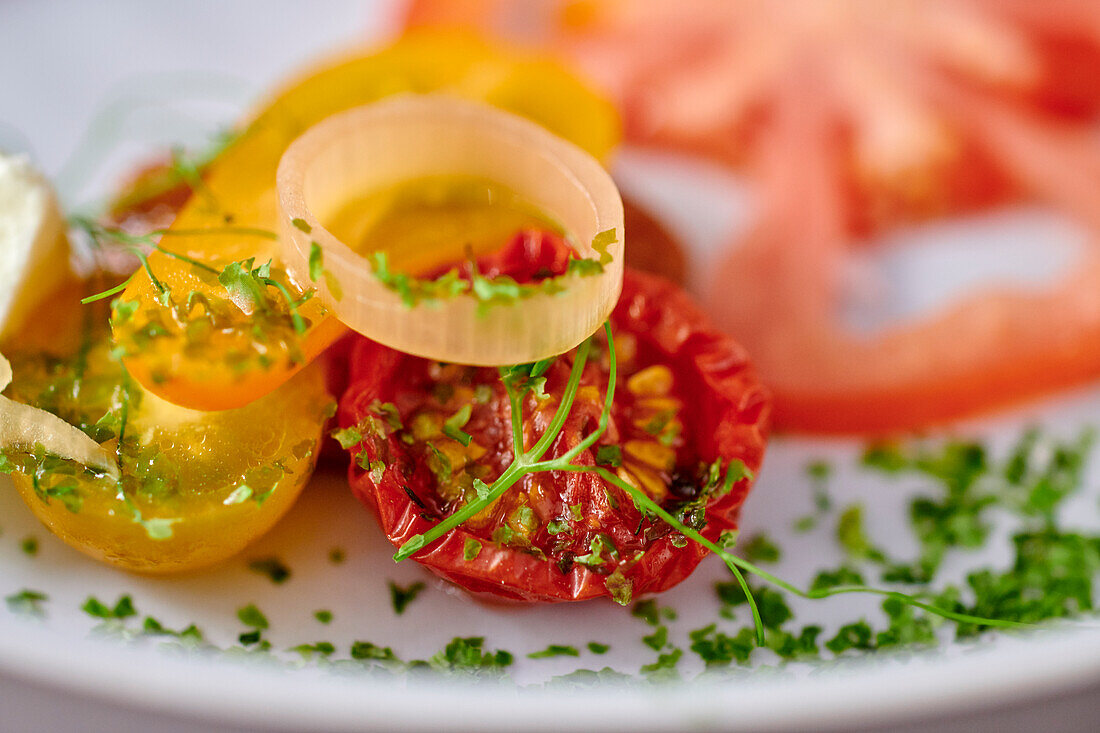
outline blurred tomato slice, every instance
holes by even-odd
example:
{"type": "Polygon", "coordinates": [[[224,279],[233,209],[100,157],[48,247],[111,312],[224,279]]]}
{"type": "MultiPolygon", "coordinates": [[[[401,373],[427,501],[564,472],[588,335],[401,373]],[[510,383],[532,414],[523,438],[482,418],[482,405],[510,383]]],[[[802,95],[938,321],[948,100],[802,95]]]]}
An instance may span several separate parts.
{"type": "Polygon", "coordinates": [[[718,270],[708,303],[713,318],[749,348],[763,378],[775,392],[776,426],[787,429],[834,432],[891,432],[943,422],[1100,376],[1100,209],[1100,141],[1082,130],[1022,116],[1011,108],[961,103],[955,106],[952,120],[995,154],[1001,173],[1027,194],[1089,230],[1091,245],[1062,279],[1044,290],[1001,287],[975,291],[913,323],[898,324],[873,337],[852,332],[841,323],[838,313],[844,291],[841,272],[854,247],[866,245],[845,220],[843,195],[836,185],[836,158],[828,112],[805,104],[772,127],[773,138],[758,162],[763,204],[756,225],[733,245],[718,270]]]}
{"type": "Polygon", "coordinates": [[[641,0],[549,0],[537,3],[513,3],[500,0],[415,0],[408,9],[407,25],[466,25],[548,47],[574,63],[618,101],[631,142],[671,147],[739,166],[767,139],[760,134],[786,101],[780,90],[790,77],[811,74],[818,80],[806,92],[839,109],[845,134],[831,143],[843,150],[836,175],[846,181],[854,223],[865,231],[903,219],[982,207],[1013,193],[979,143],[908,81],[914,71],[928,72],[975,100],[991,96],[1055,118],[1076,119],[1093,116],[1100,103],[1095,71],[1100,65],[1100,5],[1092,0],[904,0],[802,0],[798,2],[699,0],[664,3],[641,0]]]}

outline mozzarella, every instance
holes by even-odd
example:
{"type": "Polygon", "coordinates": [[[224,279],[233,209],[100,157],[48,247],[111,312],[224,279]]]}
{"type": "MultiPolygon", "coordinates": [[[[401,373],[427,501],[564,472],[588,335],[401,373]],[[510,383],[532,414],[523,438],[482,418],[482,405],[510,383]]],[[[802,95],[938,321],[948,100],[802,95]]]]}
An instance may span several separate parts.
{"type": "Polygon", "coordinates": [[[51,295],[55,289],[71,276],[70,253],[65,227],[55,192],[45,176],[33,166],[25,155],[6,155],[0,152],[0,338],[11,336],[28,318],[40,300],[51,295]]]}

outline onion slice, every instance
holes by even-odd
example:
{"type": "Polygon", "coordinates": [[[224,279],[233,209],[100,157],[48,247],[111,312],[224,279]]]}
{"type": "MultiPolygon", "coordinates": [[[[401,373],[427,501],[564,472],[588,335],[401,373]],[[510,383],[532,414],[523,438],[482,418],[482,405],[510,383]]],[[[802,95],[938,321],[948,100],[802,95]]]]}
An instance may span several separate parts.
{"type": "MultiPolygon", "coordinates": [[[[528,120],[489,106],[442,95],[403,95],[333,115],[308,130],[286,149],[277,172],[280,233],[285,265],[295,278],[308,283],[311,250],[320,248],[326,273],[315,284],[327,307],[345,324],[379,343],[410,354],[450,363],[493,365],[531,362],[569,351],[594,332],[609,316],[621,291],[624,247],[623,208],[617,189],[604,168],[586,152],[528,120]],[[490,179],[512,189],[561,225],[569,242],[584,258],[600,258],[592,243],[596,235],[613,229],[615,241],[606,249],[611,258],[600,274],[571,274],[561,277],[562,293],[540,293],[488,309],[469,293],[411,307],[376,277],[368,260],[325,230],[325,222],[347,202],[368,193],[422,177],[456,174],[490,179]]],[[[390,252],[389,267],[401,271],[402,252],[390,252]]]]}
{"type": "MultiPolygon", "coordinates": [[[[10,399],[0,395],[0,447],[31,453],[39,446],[50,454],[76,462],[94,470],[108,474],[113,478],[118,478],[119,472],[115,459],[110,453],[77,428],[49,412],[10,399]]],[[[6,358],[0,353],[0,392],[10,384],[13,374],[11,366],[6,358]]]]}

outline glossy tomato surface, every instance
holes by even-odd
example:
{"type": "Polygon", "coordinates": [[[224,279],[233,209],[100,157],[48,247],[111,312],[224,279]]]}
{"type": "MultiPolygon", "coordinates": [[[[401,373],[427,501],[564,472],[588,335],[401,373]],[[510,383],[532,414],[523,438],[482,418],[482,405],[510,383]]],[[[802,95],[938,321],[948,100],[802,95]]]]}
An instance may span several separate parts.
{"type": "MultiPolygon", "coordinates": [[[[728,493],[715,492],[712,467],[739,460],[755,475],[764,455],[771,399],[757,379],[744,349],[714,327],[678,288],[663,279],[627,270],[621,299],[611,319],[618,362],[618,385],[607,434],[573,461],[579,465],[603,464],[711,538],[737,526],[739,512],[752,478],[739,479],[728,493]]],[[[620,601],[668,589],[687,577],[708,552],[662,523],[641,516],[626,493],[590,471],[529,474],[491,506],[412,557],[438,574],[468,590],[521,601],[572,601],[608,596],[620,601]]],[[[513,459],[509,402],[496,370],[434,363],[359,338],[350,351],[349,385],[340,403],[340,424],[357,432],[349,444],[354,458],[348,472],[352,491],[375,512],[387,537],[398,547],[475,497],[474,478],[490,484],[513,459]],[[445,423],[470,406],[461,430],[470,436],[469,446],[446,435],[445,423]]],[[[545,458],[559,456],[596,428],[610,369],[607,342],[596,337],[570,416],[545,458]]],[[[560,356],[546,372],[545,398],[527,394],[521,427],[528,447],[544,432],[555,410],[575,355],[560,356]]]]}

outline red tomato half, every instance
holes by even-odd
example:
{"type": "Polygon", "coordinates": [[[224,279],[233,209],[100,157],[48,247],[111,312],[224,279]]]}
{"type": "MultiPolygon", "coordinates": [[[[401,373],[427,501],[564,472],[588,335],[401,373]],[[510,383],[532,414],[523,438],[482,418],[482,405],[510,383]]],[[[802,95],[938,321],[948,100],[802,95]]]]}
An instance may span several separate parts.
{"type": "MultiPolygon", "coordinates": [[[[612,317],[619,378],[609,429],[594,449],[575,459],[577,465],[611,464],[621,477],[697,526],[711,539],[735,525],[752,480],[742,479],[725,495],[705,494],[709,466],[739,460],[755,475],[763,458],[771,400],[756,378],[743,348],[716,330],[680,290],[665,280],[627,270],[621,299],[612,317]]],[[[631,597],[663,591],[683,580],[708,553],[659,521],[643,518],[626,493],[591,472],[530,474],[484,511],[412,557],[435,572],[470,591],[523,601],[567,601],[609,596],[624,602],[623,586],[631,597]]],[[[375,512],[387,537],[398,547],[474,497],[473,479],[491,483],[513,459],[509,403],[496,369],[443,365],[394,351],[360,338],[351,349],[349,386],[340,403],[340,425],[357,428],[363,439],[353,450],[349,479],[353,492],[375,512]],[[461,429],[471,437],[468,447],[444,433],[444,421],[469,406],[470,412],[461,429]]],[[[596,340],[569,418],[546,457],[559,456],[597,427],[608,373],[607,343],[596,340]]],[[[546,399],[526,396],[523,417],[524,444],[530,447],[547,428],[573,363],[573,353],[561,356],[546,373],[546,399]]]]}

